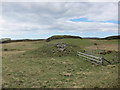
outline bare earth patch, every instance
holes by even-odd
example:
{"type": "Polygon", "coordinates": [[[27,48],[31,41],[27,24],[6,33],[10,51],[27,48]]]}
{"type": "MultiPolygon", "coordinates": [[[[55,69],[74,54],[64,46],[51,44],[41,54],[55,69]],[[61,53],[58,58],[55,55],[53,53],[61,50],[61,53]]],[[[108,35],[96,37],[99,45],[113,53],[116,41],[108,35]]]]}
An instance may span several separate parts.
{"type": "Polygon", "coordinates": [[[95,45],[94,45],[87,47],[86,48],[86,49],[93,50],[97,50],[97,48],[98,47],[99,49],[110,50],[114,51],[118,51],[118,45],[116,44],[103,44],[101,45],[96,45],[98,46],[97,47],[95,45]]]}

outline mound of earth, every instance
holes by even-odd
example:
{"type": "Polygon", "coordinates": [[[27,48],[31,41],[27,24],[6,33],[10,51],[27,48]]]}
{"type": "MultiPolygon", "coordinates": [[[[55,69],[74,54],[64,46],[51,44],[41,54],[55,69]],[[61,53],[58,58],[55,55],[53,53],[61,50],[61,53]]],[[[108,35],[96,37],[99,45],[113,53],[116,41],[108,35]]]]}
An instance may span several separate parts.
{"type": "Polygon", "coordinates": [[[51,37],[50,37],[47,39],[45,40],[48,42],[52,40],[61,39],[68,38],[72,38],[83,39],[81,37],[77,36],[64,35],[56,35],[51,37]]]}
{"type": "Polygon", "coordinates": [[[58,43],[46,44],[43,46],[31,52],[31,53],[35,55],[45,57],[43,56],[47,57],[51,57],[58,56],[56,57],[69,56],[69,55],[72,56],[70,55],[75,56],[77,55],[77,50],[80,49],[80,48],[74,45],[71,45],[67,43],[59,42],[58,43]]]}

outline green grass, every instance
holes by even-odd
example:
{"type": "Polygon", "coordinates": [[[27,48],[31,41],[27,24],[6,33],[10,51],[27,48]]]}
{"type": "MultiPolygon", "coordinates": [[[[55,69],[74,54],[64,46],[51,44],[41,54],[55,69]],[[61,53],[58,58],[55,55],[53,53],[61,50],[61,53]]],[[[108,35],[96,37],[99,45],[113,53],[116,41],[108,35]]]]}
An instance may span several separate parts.
{"type": "MultiPolygon", "coordinates": [[[[3,69],[3,83],[2,81],[3,88],[45,88],[43,87],[52,88],[111,88],[118,87],[118,81],[117,83],[118,77],[118,65],[117,63],[112,65],[104,66],[97,66],[88,62],[83,60],[83,59],[76,56],[75,54],[78,49],[81,50],[86,50],[86,47],[90,46],[94,44],[94,42],[92,42],[88,39],[62,39],[58,40],[54,40],[49,42],[40,41],[28,42],[19,43],[21,42],[16,43],[12,43],[4,44],[3,47],[3,57],[2,55],[3,61],[2,65],[3,69]],[[73,50],[69,54],[63,53],[55,52],[55,56],[51,51],[51,49],[57,50],[56,49],[53,45],[53,44],[58,42],[63,42],[68,44],[67,50],[73,50]],[[59,54],[63,54],[63,56],[59,57],[59,54]],[[4,51],[7,47],[8,51],[4,51]],[[43,55],[43,53],[44,52],[47,54],[43,55]],[[72,49],[70,47],[72,44],[72,49]],[[11,52],[12,49],[16,49],[12,51],[11,52]],[[20,52],[20,51],[24,51],[25,52],[20,52]]],[[[106,58],[112,56],[112,52],[110,55],[105,55],[106,58]]],[[[111,42],[110,39],[108,42],[112,43],[111,42]]]]}
{"type": "Polygon", "coordinates": [[[62,42],[74,45],[78,46],[82,48],[86,47],[84,46],[89,46],[93,44],[93,43],[88,40],[90,39],[61,39],[59,40],[54,40],[47,43],[49,43],[62,42]]]}

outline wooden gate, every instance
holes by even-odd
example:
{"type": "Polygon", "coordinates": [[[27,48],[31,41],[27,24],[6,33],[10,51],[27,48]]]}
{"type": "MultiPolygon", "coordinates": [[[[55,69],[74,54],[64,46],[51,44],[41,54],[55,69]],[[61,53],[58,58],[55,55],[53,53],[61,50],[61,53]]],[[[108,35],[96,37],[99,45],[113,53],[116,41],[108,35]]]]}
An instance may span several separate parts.
{"type": "Polygon", "coordinates": [[[110,62],[102,57],[98,57],[84,53],[78,51],[77,54],[77,56],[81,57],[79,58],[84,58],[84,60],[85,60],[92,63],[99,65],[99,64],[103,65],[103,60],[109,63],[110,65],[111,63],[110,62]]]}

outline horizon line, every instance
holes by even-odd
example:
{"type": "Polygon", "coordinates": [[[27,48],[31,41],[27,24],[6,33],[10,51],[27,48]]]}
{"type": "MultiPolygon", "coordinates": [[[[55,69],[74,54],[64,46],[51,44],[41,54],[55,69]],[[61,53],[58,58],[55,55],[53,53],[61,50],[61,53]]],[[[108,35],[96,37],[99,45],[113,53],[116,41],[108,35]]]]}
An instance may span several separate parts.
{"type": "MultiPolygon", "coordinates": [[[[46,38],[14,38],[6,37],[4,38],[0,38],[1,39],[10,38],[12,40],[23,40],[27,39],[31,40],[44,39],[48,39],[46,38]]],[[[104,38],[114,36],[120,36],[120,35],[108,35],[110,36],[100,37],[91,37],[93,36],[84,37],[78,36],[82,38],[104,38]]],[[[79,35],[69,35],[72,36],[77,36],[79,35]]],[[[50,37],[54,36],[56,35],[52,35],[50,37]]],[[[63,35],[59,35],[57,36],[61,36],[63,35]]],[[[68,34],[67,36],[69,36],[68,34]]],[[[48,38],[49,38],[49,37],[48,36],[48,38]]]]}

